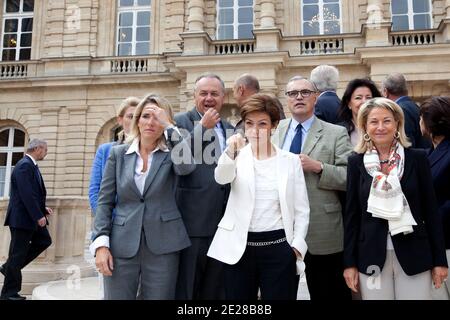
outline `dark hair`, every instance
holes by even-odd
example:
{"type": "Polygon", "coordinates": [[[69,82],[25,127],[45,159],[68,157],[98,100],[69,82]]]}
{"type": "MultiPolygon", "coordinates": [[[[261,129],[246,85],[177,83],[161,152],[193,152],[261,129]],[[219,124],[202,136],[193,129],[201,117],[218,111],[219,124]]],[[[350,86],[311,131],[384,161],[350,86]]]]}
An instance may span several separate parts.
{"type": "Polygon", "coordinates": [[[370,90],[372,94],[372,98],[381,97],[381,94],[374,82],[369,79],[362,78],[360,79],[354,79],[349,82],[344,93],[342,97],[341,104],[338,110],[338,117],[339,121],[344,122],[346,128],[349,134],[355,130],[355,126],[352,120],[352,112],[348,106],[350,102],[353,92],[358,88],[362,87],[366,87],[370,90]]]}
{"type": "Polygon", "coordinates": [[[421,115],[426,129],[430,135],[435,136],[445,136],[445,138],[450,138],[450,97],[432,97],[424,101],[420,107],[420,115],[421,115]]]}
{"type": "Polygon", "coordinates": [[[280,115],[279,106],[281,104],[276,97],[266,94],[254,94],[244,101],[242,106],[240,110],[240,114],[243,121],[245,121],[248,114],[255,112],[263,112],[269,115],[272,125],[277,125],[280,120],[280,115]]]}

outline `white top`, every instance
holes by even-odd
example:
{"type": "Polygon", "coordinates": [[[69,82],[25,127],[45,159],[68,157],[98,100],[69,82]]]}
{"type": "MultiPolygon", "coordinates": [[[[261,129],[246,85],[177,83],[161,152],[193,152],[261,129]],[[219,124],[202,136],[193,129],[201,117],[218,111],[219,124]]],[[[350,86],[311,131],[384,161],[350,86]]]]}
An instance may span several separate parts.
{"type": "Polygon", "coordinates": [[[281,212],[277,176],[277,159],[275,156],[268,159],[262,160],[258,160],[254,157],[255,185],[255,204],[249,227],[249,232],[260,232],[284,229],[281,212]]]}

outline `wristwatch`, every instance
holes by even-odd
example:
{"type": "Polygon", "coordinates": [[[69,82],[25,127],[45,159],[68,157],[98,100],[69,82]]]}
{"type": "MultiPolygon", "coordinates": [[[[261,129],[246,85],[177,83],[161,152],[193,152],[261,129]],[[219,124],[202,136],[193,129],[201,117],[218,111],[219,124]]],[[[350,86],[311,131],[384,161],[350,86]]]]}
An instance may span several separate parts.
{"type": "Polygon", "coordinates": [[[324,166],[322,162],[320,162],[320,165],[321,169],[319,173],[317,174],[321,174],[323,172],[324,166]]]}

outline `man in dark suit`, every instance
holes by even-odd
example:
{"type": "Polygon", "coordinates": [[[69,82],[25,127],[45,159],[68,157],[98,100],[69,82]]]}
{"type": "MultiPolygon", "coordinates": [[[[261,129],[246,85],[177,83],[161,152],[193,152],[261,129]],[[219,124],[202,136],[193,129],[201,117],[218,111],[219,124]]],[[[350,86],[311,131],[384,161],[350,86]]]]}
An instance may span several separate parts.
{"type": "Polygon", "coordinates": [[[408,92],[406,80],[403,74],[399,73],[392,73],[385,78],[382,83],[383,91],[382,89],[383,96],[397,103],[403,110],[405,121],[405,132],[411,143],[413,148],[430,148],[432,144],[430,140],[422,136],[420,129],[419,122],[420,118],[419,113],[419,108],[413,100],[408,96],[408,92]]]}
{"type": "Polygon", "coordinates": [[[222,271],[222,266],[220,262],[206,256],[207,252],[220,220],[224,212],[229,193],[229,185],[222,186],[215,182],[214,173],[218,159],[226,146],[226,138],[234,133],[234,128],[228,123],[222,120],[219,113],[223,104],[225,92],[224,82],[217,75],[211,74],[206,74],[199,77],[195,82],[194,92],[195,106],[192,110],[175,115],[175,120],[178,128],[185,133],[190,135],[192,152],[197,166],[191,174],[179,177],[176,193],[176,200],[188,232],[192,245],[181,252],[179,274],[176,295],[177,299],[219,299],[224,298],[222,271]]]}
{"type": "Polygon", "coordinates": [[[310,79],[313,82],[320,94],[317,99],[315,105],[315,115],[320,119],[326,122],[334,124],[338,123],[339,121],[337,114],[342,101],[337,97],[336,91],[339,79],[339,72],[336,67],[328,65],[319,65],[311,71],[310,79]]]}
{"type": "Polygon", "coordinates": [[[21,289],[22,279],[21,270],[41,254],[46,249],[51,245],[51,238],[46,227],[48,223],[47,216],[52,214],[52,209],[45,207],[46,195],[45,185],[36,162],[44,159],[47,154],[47,144],[44,140],[34,139],[31,140],[27,149],[26,156],[17,163],[12,173],[11,182],[11,191],[9,204],[6,215],[5,226],[9,226],[11,234],[11,239],[8,259],[4,265],[0,267],[0,271],[5,277],[1,295],[1,300],[23,300],[26,298],[18,294],[21,289]]]}

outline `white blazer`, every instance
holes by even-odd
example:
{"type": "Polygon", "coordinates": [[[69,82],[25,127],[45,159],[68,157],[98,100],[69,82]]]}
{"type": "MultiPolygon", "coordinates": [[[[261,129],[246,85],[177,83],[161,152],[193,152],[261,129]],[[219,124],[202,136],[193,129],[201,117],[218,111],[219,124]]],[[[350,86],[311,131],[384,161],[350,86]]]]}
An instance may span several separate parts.
{"type": "MultiPolygon", "coordinates": [[[[218,225],[218,228],[208,251],[207,255],[215,259],[231,265],[236,264],[242,257],[246,248],[248,231],[255,204],[255,181],[253,156],[250,144],[241,150],[234,161],[224,152],[220,157],[215,172],[215,180],[220,184],[231,183],[231,190],[225,213],[218,225]]],[[[283,224],[288,243],[299,251],[304,258],[308,247],[305,240],[309,223],[309,202],[302,167],[298,156],[274,146],[276,150],[279,198],[283,224]]],[[[304,269],[303,261],[297,259],[297,273],[301,274],[304,269]]]]}

